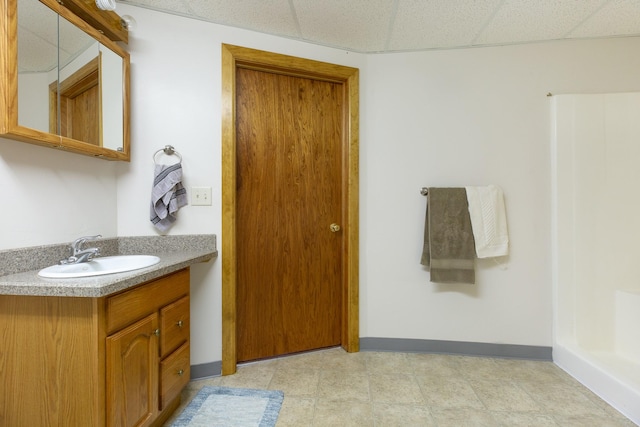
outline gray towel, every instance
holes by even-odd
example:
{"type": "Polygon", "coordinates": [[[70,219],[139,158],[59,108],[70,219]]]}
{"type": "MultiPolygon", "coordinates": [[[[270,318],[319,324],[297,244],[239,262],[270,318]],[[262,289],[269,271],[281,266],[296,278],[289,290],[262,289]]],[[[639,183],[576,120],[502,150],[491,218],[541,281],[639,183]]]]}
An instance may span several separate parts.
{"type": "Polygon", "coordinates": [[[156,228],[162,232],[166,232],[176,220],[175,215],[179,208],[187,205],[187,201],[186,190],[181,183],[182,177],[182,168],[180,163],[171,165],[155,165],[154,176],[154,181],[152,190],[151,203],[150,219],[156,228]]]}
{"type": "Polygon", "coordinates": [[[428,188],[423,251],[421,263],[430,268],[430,281],[442,283],[475,283],[475,272],[474,267],[475,249],[474,240],[468,208],[468,203],[465,188],[428,188]]]}

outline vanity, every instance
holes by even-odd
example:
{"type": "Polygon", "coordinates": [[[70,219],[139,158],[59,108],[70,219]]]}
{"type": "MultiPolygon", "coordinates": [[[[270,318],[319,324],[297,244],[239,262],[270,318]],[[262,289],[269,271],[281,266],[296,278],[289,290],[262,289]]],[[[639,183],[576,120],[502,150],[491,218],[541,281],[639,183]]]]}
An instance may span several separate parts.
{"type": "Polygon", "coordinates": [[[194,247],[187,236],[159,236],[144,238],[115,239],[118,253],[148,253],[160,257],[160,263],[140,270],[78,279],[47,279],[39,277],[37,269],[0,276],[0,371],[2,375],[0,394],[0,425],[15,426],[160,426],[180,404],[180,393],[190,379],[190,271],[192,263],[208,261],[216,257],[215,236],[195,236],[202,244],[194,247]]]}

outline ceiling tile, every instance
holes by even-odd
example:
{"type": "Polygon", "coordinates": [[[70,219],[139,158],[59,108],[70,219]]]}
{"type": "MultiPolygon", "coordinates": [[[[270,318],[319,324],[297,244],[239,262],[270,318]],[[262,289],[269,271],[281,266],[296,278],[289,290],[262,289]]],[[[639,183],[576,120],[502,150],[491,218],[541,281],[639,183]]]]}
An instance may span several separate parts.
{"type": "Polygon", "coordinates": [[[346,48],[358,51],[378,51],[383,50],[388,31],[394,5],[394,1],[384,0],[325,0],[319,1],[293,0],[294,6],[301,29],[303,39],[330,46],[346,48]]]}
{"type": "Polygon", "coordinates": [[[424,1],[416,0],[400,0],[393,28],[387,46],[389,50],[411,50],[454,47],[471,43],[502,1],[500,0],[465,0],[461,1],[441,0],[424,1]]]}
{"type": "Polygon", "coordinates": [[[212,22],[358,52],[404,51],[522,43],[571,38],[591,38],[615,36],[640,35],[640,0],[116,0],[121,2],[212,22]]]}
{"type": "Polygon", "coordinates": [[[37,0],[18,2],[18,23],[19,31],[27,31],[49,43],[57,44],[57,26],[58,14],[37,0]]]}
{"type": "Polygon", "coordinates": [[[193,14],[192,13],[188,6],[188,3],[185,3],[180,0],[118,0],[119,3],[131,4],[132,5],[139,6],[156,10],[169,12],[174,13],[178,15],[184,15],[188,16],[193,14]]]}
{"type": "MultiPolygon", "coordinates": [[[[54,43],[49,43],[37,36],[33,33],[28,31],[23,31],[19,27],[18,34],[19,41],[18,50],[19,63],[18,72],[37,72],[48,71],[56,67],[58,58],[57,53],[57,45],[54,43]]],[[[54,42],[57,40],[54,38],[54,42]]]]}
{"type": "Polygon", "coordinates": [[[488,25],[475,41],[478,44],[493,44],[516,43],[560,39],[564,37],[588,17],[599,9],[608,0],[506,0],[488,25]]]}
{"type": "Polygon", "coordinates": [[[36,72],[49,71],[57,66],[58,57],[57,53],[58,33],[58,15],[48,7],[36,0],[18,2],[18,65],[18,72],[36,72]]]}
{"type": "Polygon", "coordinates": [[[288,0],[189,0],[188,4],[195,14],[206,20],[223,24],[267,33],[292,37],[301,37],[288,0]]]}
{"type": "Polygon", "coordinates": [[[612,0],[595,14],[589,18],[568,35],[571,37],[582,38],[586,37],[603,36],[636,35],[640,35],[640,1],[636,0],[612,0]]]}

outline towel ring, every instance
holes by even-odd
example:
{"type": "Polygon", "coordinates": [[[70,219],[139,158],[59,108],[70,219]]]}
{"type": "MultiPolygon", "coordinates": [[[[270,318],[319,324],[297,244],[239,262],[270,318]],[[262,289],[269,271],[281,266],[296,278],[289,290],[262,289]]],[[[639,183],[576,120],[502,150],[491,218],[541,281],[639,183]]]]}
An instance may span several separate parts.
{"type": "Polygon", "coordinates": [[[155,152],[153,156],[153,160],[156,165],[157,161],[156,156],[162,152],[166,155],[170,156],[172,155],[176,155],[179,159],[179,163],[183,162],[182,161],[182,157],[179,152],[176,151],[173,146],[169,145],[167,145],[162,149],[160,149],[155,152]]]}

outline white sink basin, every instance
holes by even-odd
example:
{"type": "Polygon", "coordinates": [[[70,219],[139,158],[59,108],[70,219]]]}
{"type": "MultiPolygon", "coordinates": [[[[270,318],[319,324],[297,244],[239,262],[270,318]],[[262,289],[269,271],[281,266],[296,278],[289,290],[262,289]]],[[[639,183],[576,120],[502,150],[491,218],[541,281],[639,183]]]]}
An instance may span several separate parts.
{"type": "Polygon", "coordinates": [[[157,256],[145,255],[121,255],[117,256],[99,257],[87,262],[75,264],[55,265],[45,268],[39,271],[38,275],[47,278],[77,278],[102,275],[125,272],[139,269],[151,266],[158,263],[160,260],[157,256]]]}

